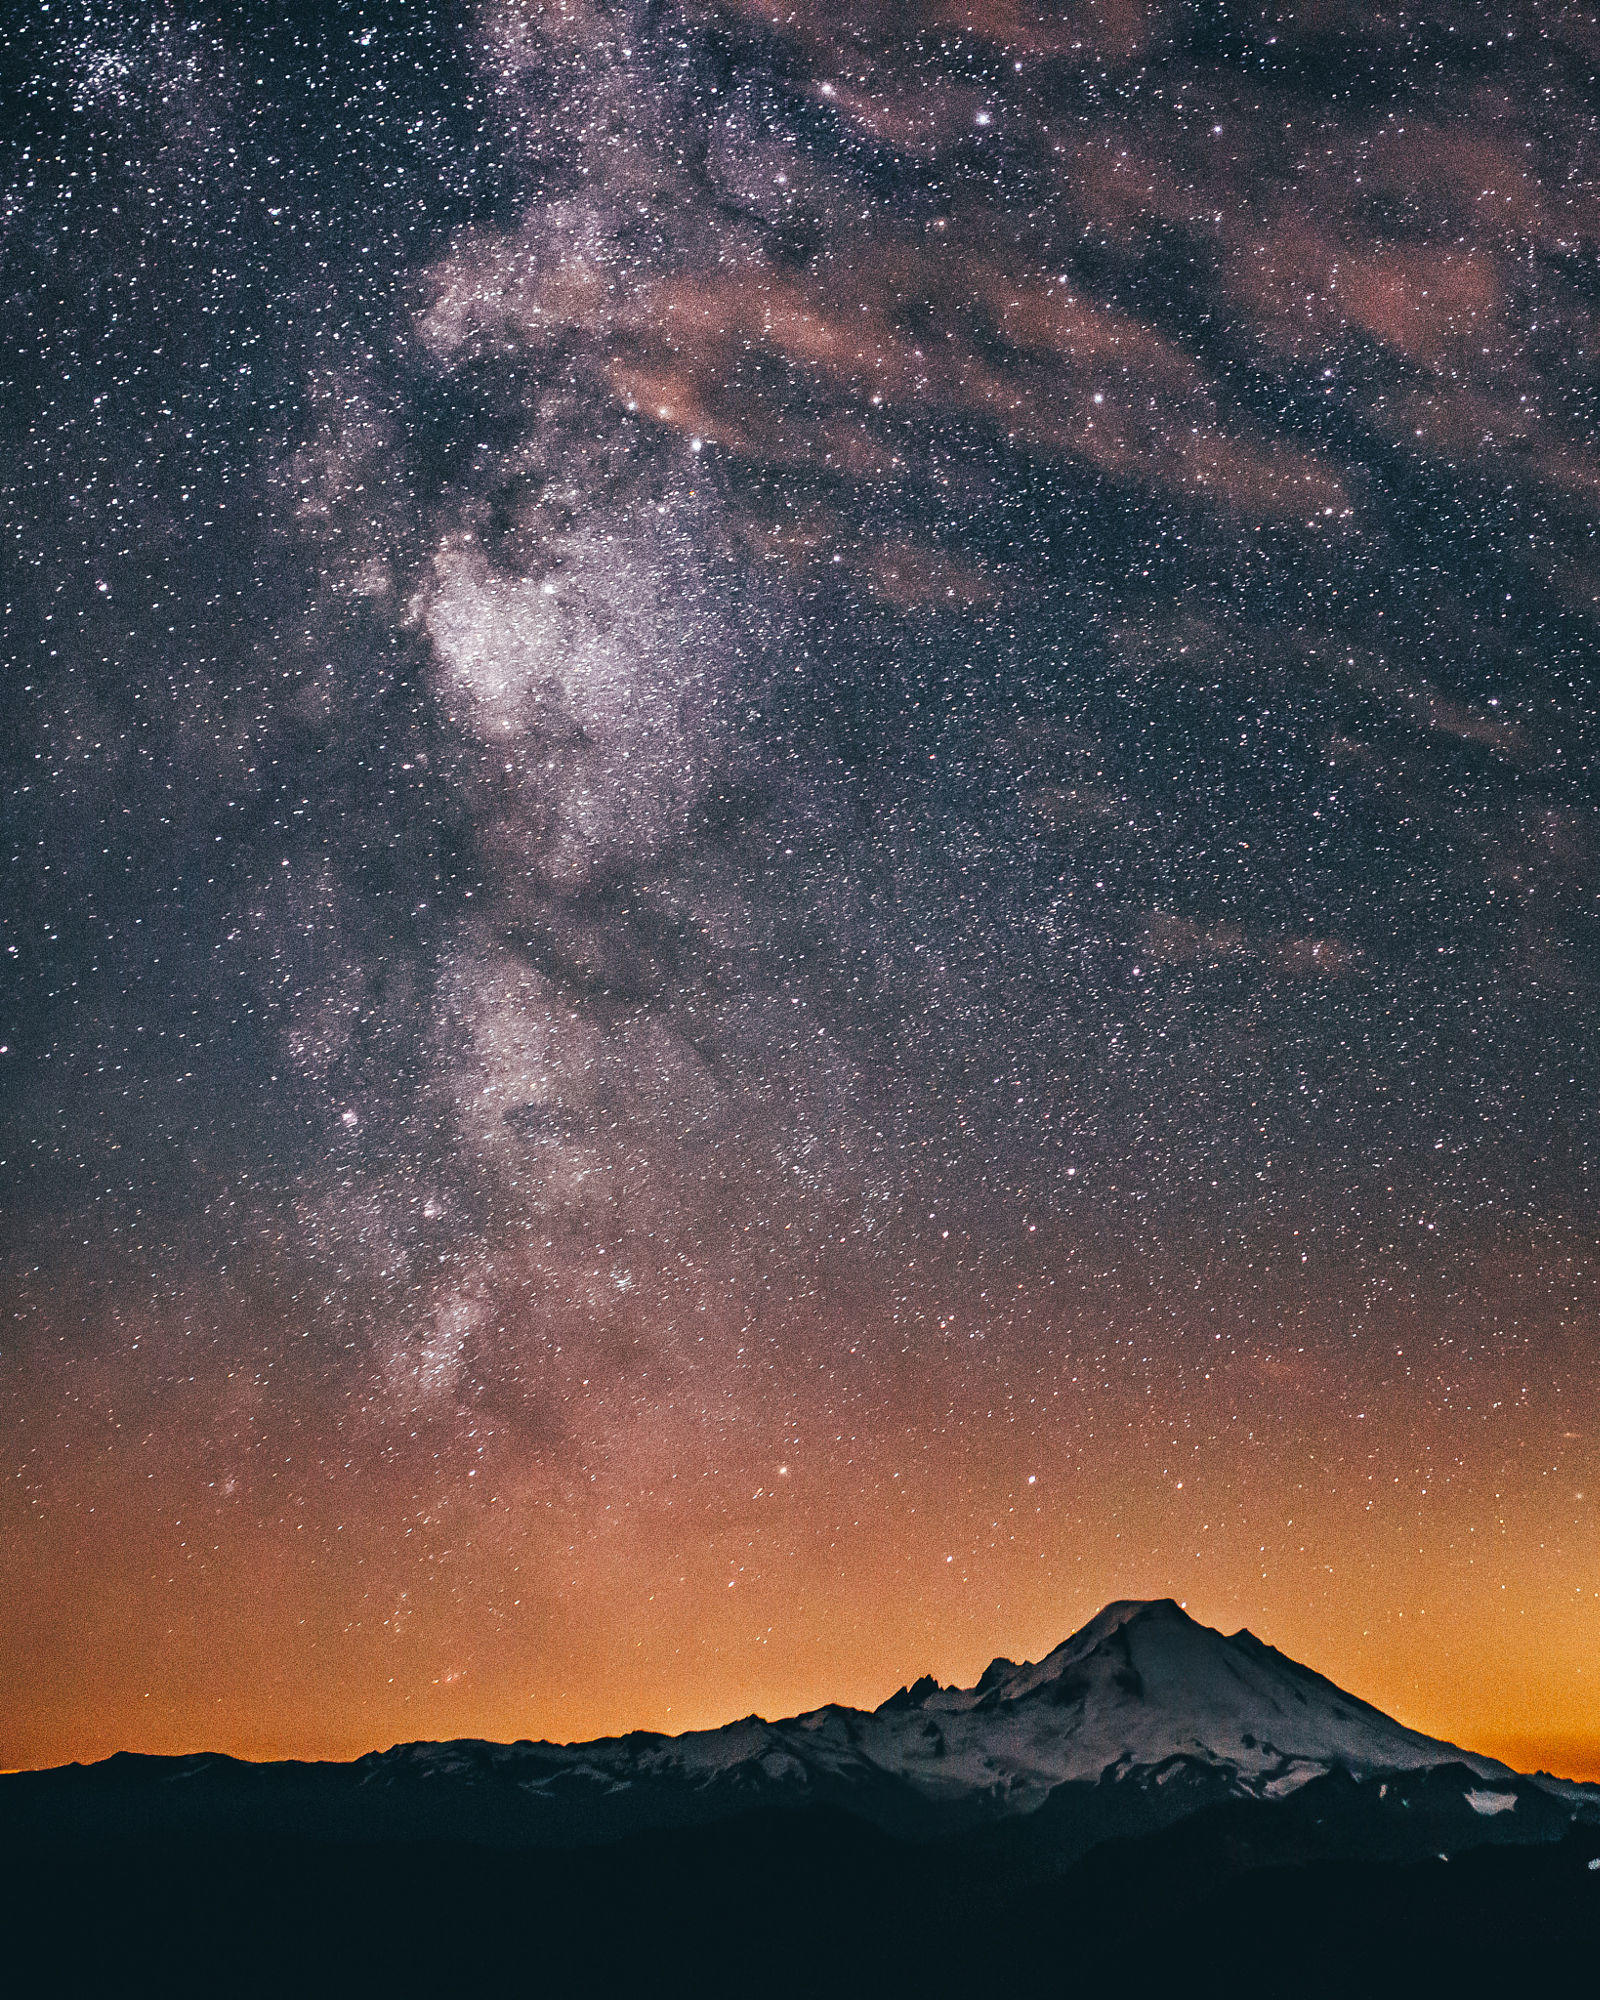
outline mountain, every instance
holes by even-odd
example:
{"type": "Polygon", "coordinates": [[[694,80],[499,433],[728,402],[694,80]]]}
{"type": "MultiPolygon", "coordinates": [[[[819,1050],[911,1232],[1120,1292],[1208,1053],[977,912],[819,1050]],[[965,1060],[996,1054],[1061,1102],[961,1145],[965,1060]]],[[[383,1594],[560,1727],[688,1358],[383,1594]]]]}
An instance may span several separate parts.
{"type": "Polygon", "coordinates": [[[1279,1797],[1336,1768],[1356,1775],[1460,1764],[1482,1781],[1485,1804],[1517,1777],[1507,1766],[1413,1732],[1243,1631],[1228,1638],[1194,1621],[1172,1600],[1113,1603],[1036,1665],[995,1660],[970,1690],[919,1680],[870,1712],[831,1705],[776,1723],[756,1717],[674,1737],[637,1733],[576,1746],[407,1745],[363,1762],[364,1781],[512,1779],[531,1807],[549,1805],[590,1835],[747,1808],[752,1803],[834,1802],[895,1829],[931,1831],[1034,1810],[1062,1784],[1151,1778],[1182,1763],[1240,1796],[1279,1797]]]}
{"type": "Polygon", "coordinates": [[[573,1745],[463,1741],[406,1744],[344,1764],[246,1764],[221,1756],[111,1758],[101,1765],[0,1779],[0,1797],[117,1824],[123,1816],[187,1831],[217,1826],[289,1833],[309,1822],[340,1836],[481,1838],[536,1847],[615,1839],[644,1830],[702,1824],[755,1809],[840,1808],[894,1833],[927,1840],[1035,1812],[1090,1788],[1151,1801],[1149,1816],[1165,1824],[1176,1802],[1284,1798],[1333,1771],[1358,1779],[1452,1766],[1462,1772],[1463,1795],[1483,1820],[1514,1814],[1530,1792],[1577,1812],[1600,1808],[1600,1788],[1521,1778],[1505,1764],[1414,1732],[1242,1630],[1229,1638],[1193,1620],[1172,1600],[1114,1602],[1035,1665],[995,1660],[969,1690],[919,1679],[870,1712],[833,1705],[773,1723],[756,1716],[675,1737],[645,1731],[573,1745]]]}
{"type": "MultiPolygon", "coordinates": [[[[130,1990],[127,1952],[141,1940],[162,1992],[188,1967],[199,1991],[455,1991],[472,1974],[515,1990],[609,1992],[687,1981],[697,1991],[985,1992],[1025,1984],[1061,1991],[1062,1966],[1111,1976],[1124,1992],[1167,1991],[1177,1970],[1195,1990],[1194,1940],[1233,1909],[1253,1935],[1320,1936],[1320,1970],[1344,1966],[1342,1986],[1305,1967],[1281,1991],[1384,1991],[1371,1951],[1398,1966],[1427,1938],[1429,1976],[1450,1963],[1450,1991],[1475,1991],[1495,1952],[1475,1935],[1482,1893],[1537,1914],[1544,1952],[1600,1946],[1600,1788],[1520,1775],[1497,1761],[1418,1734],[1245,1632],[1224,1637],[1166,1601],[1114,1603],[1037,1664],[995,1660],[971,1689],[916,1680],[870,1712],[830,1705],[777,1723],[755,1717],[674,1738],[643,1732],[581,1744],[409,1744],[340,1765],[135,1756],[0,1778],[0,1881],[17,1893],[23,1927],[53,1921],[53,1949],[90,1953],[114,1938],[83,1990],[130,1990]],[[1479,1892],[1438,1870],[1468,1862],[1479,1892]],[[1124,1961],[1129,1937],[1142,1944],[1137,1974],[1124,1961]]],[[[1528,1951],[1504,1974],[1526,1984],[1528,1951]]]]}

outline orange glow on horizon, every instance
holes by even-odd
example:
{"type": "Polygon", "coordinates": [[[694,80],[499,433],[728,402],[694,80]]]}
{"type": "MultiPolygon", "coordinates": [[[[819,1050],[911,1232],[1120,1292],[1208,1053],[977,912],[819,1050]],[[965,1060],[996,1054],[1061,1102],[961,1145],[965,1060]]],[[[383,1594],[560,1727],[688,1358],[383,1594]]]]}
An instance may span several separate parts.
{"type": "MultiPolygon", "coordinates": [[[[243,1398],[227,1368],[164,1379],[142,1347],[122,1379],[36,1374],[20,1386],[18,1434],[34,1439],[27,1478],[6,1483],[3,1761],[15,1766],[210,1747],[249,1757],[348,1757],[395,1741],[455,1736],[573,1740],[640,1727],[670,1732],[837,1701],[870,1707],[922,1672],[969,1685],[993,1655],[1037,1659],[1112,1598],[1172,1595],[1225,1632],[1245,1627],[1411,1726],[1530,1768],[1599,1777],[1600,1580],[1594,1570],[1595,1440],[1574,1421],[1584,1362],[1562,1300],[1546,1299],[1524,1394],[1506,1396],[1497,1351],[1463,1363],[1518,1281],[1516,1261],[1480,1265],[1458,1289],[1446,1334],[1418,1304],[1351,1344],[1336,1269],[1273,1281],[1268,1302],[1295,1337],[1257,1338],[1260,1284],[1212,1269],[1194,1298],[1208,1338],[1144,1344],[1128,1298],[1031,1239],[1011,1324],[1061,1328],[1030,1365],[996,1324],[993,1398],[951,1392],[973,1355],[934,1339],[890,1382],[880,1354],[813,1387],[798,1336],[782,1372],[749,1373],[727,1413],[636,1401],[625,1376],[592,1386],[590,1449],[540,1453],[509,1422],[422,1410],[359,1415],[309,1359],[243,1398]],[[1440,1394],[1431,1364],[1448,1338],[1451,1388],[1440,1394]]],[[[940,1292],[959,1331],[962,1276],[948,1272],[940,1292]]]]}

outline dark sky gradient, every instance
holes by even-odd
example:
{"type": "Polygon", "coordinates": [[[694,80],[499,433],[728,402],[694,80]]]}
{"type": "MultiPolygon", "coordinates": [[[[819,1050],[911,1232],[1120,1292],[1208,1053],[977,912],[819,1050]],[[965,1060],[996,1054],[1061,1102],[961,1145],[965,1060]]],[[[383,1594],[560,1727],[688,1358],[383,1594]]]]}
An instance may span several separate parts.
{"type": "Polygon", "coordinates": [[[402,1736],[579,1734],[795,1707],[1043,1651],[1108,1598],[1171,1592],[1212,1623],[1250,1626],[1416,1724],[1566,1771],[1600,1773],[1600,1296],[1597,1292],[1600,621],[1600,30],[1580,7],[1054,5],[1025,0],[206,9],[70,1],[10,9],[0,32],[5,863],[0,1759],[31,1764],[133,1747],[345,1754],[402,1736]]]}

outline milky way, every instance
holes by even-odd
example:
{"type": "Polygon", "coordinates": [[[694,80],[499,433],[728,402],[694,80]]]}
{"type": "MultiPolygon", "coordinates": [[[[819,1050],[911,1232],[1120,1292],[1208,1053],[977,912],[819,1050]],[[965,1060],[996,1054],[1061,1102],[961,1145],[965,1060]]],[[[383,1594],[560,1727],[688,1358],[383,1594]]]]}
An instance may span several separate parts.
{"type": "Polygon", "coordinates": [[[6,564],[5,1253],[6,1757],[29,1762],[131,1746],[347,1751],[422,1733],[557,1734],[884,1693],[911,1671],[1041,1652],[1107,1598],[1168,1592],[1264,1632],[1422,1726],[1597,1769],[1597,1160],[1597,160],[1596,31],[1583,10],[919,0],[915,6],[547,4],[199,11],[78,2],[16,9],[3,31],[6,564]]]}

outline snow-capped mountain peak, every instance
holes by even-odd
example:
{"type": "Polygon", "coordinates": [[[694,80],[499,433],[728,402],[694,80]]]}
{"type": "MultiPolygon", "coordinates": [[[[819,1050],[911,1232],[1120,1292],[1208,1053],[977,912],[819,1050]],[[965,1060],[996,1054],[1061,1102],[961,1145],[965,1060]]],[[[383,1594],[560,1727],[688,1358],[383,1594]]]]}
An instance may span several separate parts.
{"type": "Polygon", "coordinates": [[[868,1739],[878,1760],[917,1773],[940,1788],[974,1762],[1026,1796],[1068,1780],[1087,1781],[1181,1758],[1230,1772],[1241,1790],[1268,1793],[1290,1789],[1333,1767],[1359,1774],[1459,1761],[1484,1777],[1505,1778],[1508,1767],[1414,1732],[1243,1631],[1228,1637],[1192,1619],[1173,1599],[1113,1602],[1036,1664],[995,1660],[970,1690],[917,1682],[874,1712],[868,1739]],[[933,1759],[921,1747],[937,1740],[933,1759]]]}

